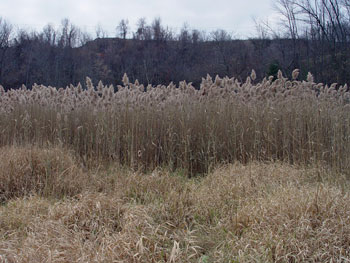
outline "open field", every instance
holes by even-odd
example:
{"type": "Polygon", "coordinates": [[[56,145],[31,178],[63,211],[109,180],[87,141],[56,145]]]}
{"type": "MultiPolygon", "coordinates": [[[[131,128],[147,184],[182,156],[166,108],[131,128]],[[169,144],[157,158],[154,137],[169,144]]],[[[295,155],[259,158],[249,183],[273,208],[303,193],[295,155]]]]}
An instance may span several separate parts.
{"type": "Polygon", "coordinates": [[[70,153],[57,148],[43,150],[36,148],[14,148],[1,148],[1,190],[11,188],[13,196],[0,208],[0,262],[307,262],[346,262],[350,257],[350,214],[349,181],[343,176],[333,174],[319,167],[305,169],[278,163],[257,163],[225,165],[219,167],[205,177],[190,178],[161,169],[146,174],[123,169],[117,166],[106,169],[97,169],[86,172],[81,171],[70,153]]]}
{"type": "Polygon", "coordinates": [[[298,81],[297,69],[289,81],[279,73],[277,80],[267,79],[255,84],[255,72],[243,84],[232,78],[204,78],[199,90],[184,81],[178,87],[171,83],[167,86],[147,87],[132,82],[124,75],[124,87],[105,86],[100,82],[96,88],[88,77],[85,89],[81,85],[58,89],[36,85],[31,89],[5,90],[0,88],[0,262],[291,262],[345,262],[350,260],[350,114],[350,96],[347,86],[317,84],[310,73],[306,81],[298,81]]]}

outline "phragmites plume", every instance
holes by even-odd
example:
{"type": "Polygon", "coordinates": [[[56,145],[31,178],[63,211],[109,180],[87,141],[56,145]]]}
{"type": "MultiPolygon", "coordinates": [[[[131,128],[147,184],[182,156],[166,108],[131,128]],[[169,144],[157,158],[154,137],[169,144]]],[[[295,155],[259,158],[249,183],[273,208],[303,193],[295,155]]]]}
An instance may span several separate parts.
{"type": "Polygon", "coordinates": [[[337,85],[337,83],[332,83],[330,87],[331,90],[335,90],[337,85]]]}
{"type": "Polygon", "coordinates": [[[206,80],[209,84],[210,84],[214,83],[211,81],[213,81],[211,76],[208,74],[207,73],[206,80]]]}
{"type": "Polygon", "coordinates": [[[256,73],[254,69],[253,69],[250,76],[252,81],[255,81],[256,77],[256,73]]]}
{"type": "Polygon", "coordinates": [[[308,71],[307,77],[307,81],[311,83],[315,82],[314,81],[314,78],[312,74],[309,72],[308,71]]]}
{"type": "Polygon", "coordinates": [[[215,84],[216,86],[220,86],[222,82],[222,79],[217,75],[216,74],[215,80],[215,84]]]}
{"type": "Polygon", "coordinates": [[[102,81],[100,80],[98,83],[97,90],[99,94],[103,94],[102,93],[104,86],[102,81]]]}
{"type": "Polygon", "coordinates": [[[124,73],[122,80],[122,81],[125,87],[126,86],[129,84],[129,79],[126,73],[124,73]]]}
{"type": "Polygon", "coordinates": [[[77,88],[77,90],[79,94],[82,93],[83,90],[82,87],[81,83],[79,81],[77,88]]]}
{"type": "Polygon", "coordinates": [[[283,79],[283,74],[281,70],[278,70],[277,77],[279,79],[283,79]]]}
{"type": "Polygon", "coordinates": [[[295,80],[298,78],[299,74],[299,69],[294,69],[292,73],[292,79],[295,80]]]}
{"type": "Polygon", "coordinates": [[[86,83],[88,90],[93,90],[94,88],[92,81],[89,77],[86,77],[86,83]]]}

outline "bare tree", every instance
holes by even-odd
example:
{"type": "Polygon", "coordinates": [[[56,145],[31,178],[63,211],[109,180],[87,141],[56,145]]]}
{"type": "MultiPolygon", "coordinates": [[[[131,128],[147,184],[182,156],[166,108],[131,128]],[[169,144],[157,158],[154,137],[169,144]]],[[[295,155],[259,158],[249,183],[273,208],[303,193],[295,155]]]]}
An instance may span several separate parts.
{"type": "Polygon", "coordinates": [[[42,31],[43,38],[45,42],[52,46],[56,44],[57,38],[57,33],[53,25],[49,24],[43,28],[43,33],[42,31]]]}
{"type": "Polygon", "coordinates": [[[9,47],[10,38],[12,31],[12,25],[7,22],[0,17],[0,84],[3,80],[3,66],[5,59],[6,53],[9,47]]]}
{"type": "Polygon", "coordinates": [[[10,36],[12,32],[12,25],[10,25],[7,21],[3,20],[0,16],[0,48],[7,47],[9,44],[10,36]]]}
{"type": "MultiPolygon", "coordinates": [[[[305,32],[303,37],[308,39],[308,49],[313,57],[314,71],[320,72],[321,76],[326,73],[322,81],[329,80],[334,75],[337,81],[345,81],[347,73],[349,50],[348,43],[350,39],[349,28],[350,0],[276,0],[276,8],[285,19],[285,24],[288,28],[290,37],[294,40],[298,38],[301,30],[305,32]]],[[[295,51],[299,50],[295,46],[295,51]]]]}
{"type": "Polygon", "coordinates": [[[67,19],[63,19],[61,23],[61,31],[60,35],[59,44],[64,47],[68,47],[72,48],[77,46],[78,42],[79,29],[69,21],[69,19],[65,18],[67,19]]]}
{"type": "Polygon", "coordinates": [[[133,38],[139,40],[147,40],[151,39],[151,31],[149,26],[147,26],[146,19],[144,18],[140,18],[137,23],[137,29],[135,33],[133,34],[133,38]]]}
{"type": "Polygon", "coordinates": [[[96,38],[106,38],[108,36],[107,32],[103,29],[100,23],[96,26],[95,35],[96,33],[96,38]]]}
{"type": "Polygon", "coordinates": [[[348,22],[350,22],[350,0],[342,0],[341,3],[343,6],[345,8],[348,22]]]}
{"type": "Polygon", "coordinates": [[[158,41],[164,39],[164,31],[163,27],[161,23],[161,19],[159,18],[155,18],[153,21],[152,25],[152,29],[153,39],[158,41]]]}
{"type": "Polygon", "coordinates": [[[189,27],[187,23],[185,23],[182,27],[180,31],[180,33],[178,37],[178,38],[181,42],[186,43],[191,42],[191,36],[189,27]]]}
{"type": "MultiPolygon", "coordinates": [[[[298,46],[299,32],[301,26],[299,22],[299,17],[302,13],[298,6],[296,1],[292,0],[277,0],[274,7],[282,17],[281,24],[286,30],[287,35],[292,41],[292,56],[290,61],[286,61],[288,70],[292,70],[299,67],[300,67],[299,56],[300,47],[298,46]]],[[[280,44],[281,53],[284,54],[286,53],[285,46],[280,44]]],[[[275,37],[280,37],[275,34],[275,37]]]]}
{"type": "Polygon", "coordinates": [[[303,23],[303,25],[309,28],[309,32],[313,31],[314,34],[318,34],[319,39],[324,39],[329,42],[336,41],[346,41],[346,32],[344,29],[345,23],[346,11],[349,6],[349,0],[337,1],[339,0],[278,0],[278,4],[280,13],[285,16],[290,23],[288,25],[289,29],[292,33],[297,32],[297,28],[296,24],[298,20],[303,23]]]}
{"type": "Polygon", "coordinates": [[[217,29],[219,30],[212,31],[210,35],[211,35],[211,39],[214,41],[227,41],[232,40],[232,35],[226,31],[221,29],[217,29]]]}
{"type": "Polygon", "coordinates": [[[298,29],[299,31],[297,15],[301,12],[297,9],[297,5],[295,1],[287,0],[277,0],[274,6],[274,7],[279,13],[283,17],[282,24],[287,30],[290,38],[294,39],[292,40],[299,38],[298,29]]]}
{"type": "Polygon", "coordinates": [[[210,35],[211,39],[214,43],[215,51],[215,59],[217,63],[220,67],[224,69],[223,71],[226,76],[227,74],[227,76],[232,74],[232,65],[229,60],[230,60],[230,53],[233,51],[232,46],[233,41],[232,40],[232,35],[226,31],[221,29],[217,29],[219,30],[212,31],[210,35]]]}
{"type": "Polygon", "coordinates": [[[129,29],[129,21],[126,19],[122,19],[116,29],[117,31],[117,36],[122,37],[120,38],[126,39],[129,29]]]}
{"type": "Polygon", "coordinates": [[[173,32],[167,27],[165,28],[162,24],[161,20],[159,17],[154,19],[151,26],[152,38],[158,42],[166,41],[168,40],[172,40],[173,38],[173,32]]]}
{"type": "Polygon", "coordinates": [[[254,17],[252,18],[255,25],[256,34],[257,34],[255,38],[262,40],[266,40],[270,39],[271,36],[275,36],[276,34],[276,33],[271,27],[268,20],[256,19],[258,18],[254,17]]]}
{"type": "Polygon", "coordinates": [[[79,46],[83,46],[84,45],[88,42],[92,40],[92,39],[91,35],[87,32],[86,31],[78,30],[78,42],[79,46]]]}

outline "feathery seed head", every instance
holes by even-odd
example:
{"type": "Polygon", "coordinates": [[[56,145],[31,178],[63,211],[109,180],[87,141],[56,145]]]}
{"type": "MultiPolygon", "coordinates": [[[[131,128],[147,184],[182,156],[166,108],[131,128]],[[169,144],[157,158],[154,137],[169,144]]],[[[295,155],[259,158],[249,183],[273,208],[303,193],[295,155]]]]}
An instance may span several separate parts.
{"type": "Polygon", "coordinates": [[[254,69],[253,69],[250,76],[253,81],[255,81],[256,77],[256,73],[254,69]]]}
{"type": "Polygon", "coordinates": [[[94,88],[92,81],[89,77],[86,77],[86,83],[88,90],[93,90],[94,88]]]}
{"type": "Polygon", "coordinates": [[[245,84],[248,88],[251,84],[251,78],[248,76],[246,80],[245,84]]]}
{"type": "Polygon", "coordinates": [[[98,83],[97,90],[99,94],[102,94],[102,91],[104,87],[103,82],[100,80],[98,83]]]}
{"type": "Polygon", "coordinates": [[[122,80],[122,81],[125,87],[126,86],[129,84],[129,79],[126,73],[124,73],[122,80]]]}
{"type": "Polygon", "coordinates": [[[333,91],[334,90],[336,89],[337,83],[332,83],[330,87],[333,91]]]}
{"type": "Polygon", "coordinates": [[[278,70],[277,77],[277,78],[281,80],[282,78],[283,80],[283,74],[281,70],[278,70]]]}
{"type": "Polygon", "coordinates": [[[221,86],[222,80],[218,75],[216,75],[215,80],[215,85],[217,86],[221,86]]]}
{"type": "Polygon", "coordinates": [[[209,74],[207,74],[206,79],[211,85],[213,83],[212,78],[209,74]]]}
{"type": "Polygon", "coordinates": [[[314,82],[314,78],[312,74],[309,72],[308,71],[307,78],[307,82],[313,83],[314,82]]]}
{"type": "Polygon", "coordinates": [[[81,83],[79,81],[77,88],[78,94],[82,93],[83,90],[82,87],[81,83]]]}
{"type": "Polygon", "coordinates": [[[299,69],[294,69],[292,73],[292,79],[295,80],[298,78],[299,74],[299,69]]]}

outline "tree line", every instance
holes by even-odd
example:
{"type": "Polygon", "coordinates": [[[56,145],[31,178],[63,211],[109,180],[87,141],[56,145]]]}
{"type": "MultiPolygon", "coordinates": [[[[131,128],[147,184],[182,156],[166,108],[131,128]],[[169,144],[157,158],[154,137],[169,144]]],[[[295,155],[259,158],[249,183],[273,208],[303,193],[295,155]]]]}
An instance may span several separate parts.
{"type": "Polygon", "coordinates": [[[84,81],[87,75],[95,81],[101,80],[105,83],[120,84],[123,74],[127,73],[130,79],[145,84],[167,84],[172,81],[177,82],[184,80],[193,82],[196,87],[205,75],[233,76],[244,81],[253,68],[257,75],[257,81],[269,75],[276,75],[278,70],[282,70],[286,76],[290,75],[293,69],[299,68],[301,73],[300,78],[304,78],[309,71],[313,73],[315,81],[329,83],[350,83],[349,47],[350,35],[350,0],[275,0],[275,7],[281,18],[281,24],[276,28],[270,27],[268,23],[258,21],[256,37],[243,40],[235,38],[233,34],[220,29],[209,33],[193,29],[186,25],[178,33],[162,24],[161,18],[156,18],[150,24],[143,18],[139,19],[136,30],[132,31],[127,20],[123,18],[116,27],[116,35],[109,38],[103,28],[98,26],[94,37],[78,28],[67,19],[63,20],[60,27],[56,28],[50,24],[44,27],[41,32],[21,30],[14,30],[14,26],[0,18],[0,84],[7,88],[16,88],[24,84],[28,86],[37,83],[59,87],[84,81]]]}

